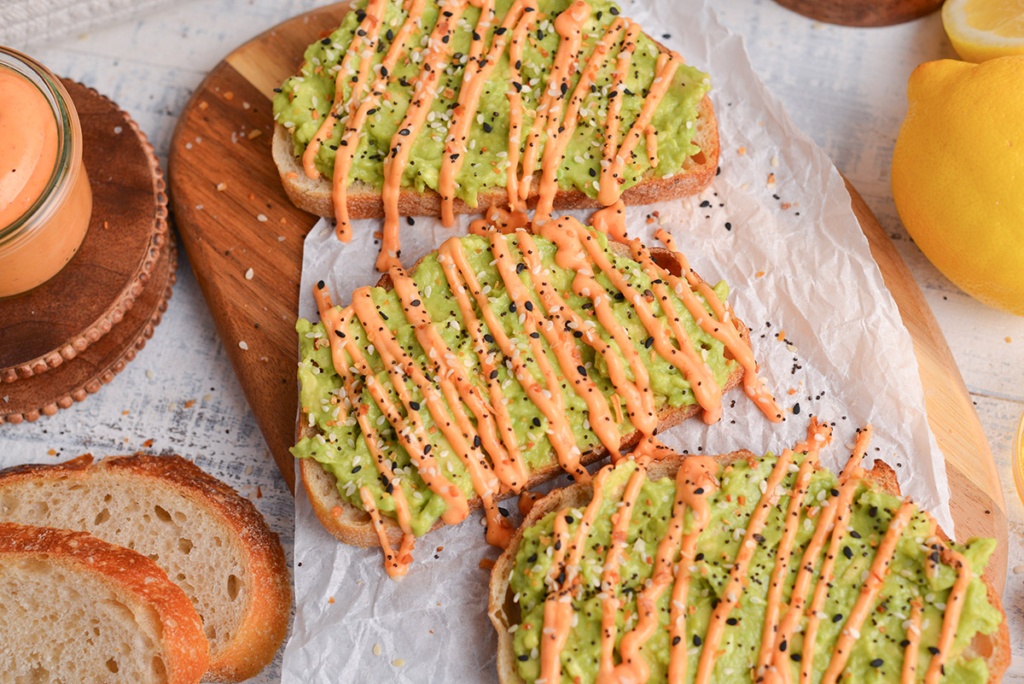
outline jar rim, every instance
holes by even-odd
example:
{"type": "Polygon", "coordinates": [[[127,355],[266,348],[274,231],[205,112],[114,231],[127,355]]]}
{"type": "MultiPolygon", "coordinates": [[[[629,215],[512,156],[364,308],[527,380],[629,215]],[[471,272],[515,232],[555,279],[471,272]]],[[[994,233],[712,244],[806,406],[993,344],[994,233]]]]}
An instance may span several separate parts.
{"type": "Polygon", "coordinates": [[[31,219],[41,212],[54,196],[74,168],[72,155],[74,150],[72,135],[76,114],[67,92],[59,78],[43,65],[29,56],[7,47],[0,46],[0,68],[6,68],[26,78],[41,91],[51,108],[58,129],[58,152],[48,182],[39,196],[14,222],[7,226],[0,227],[0,246],[21,234],[23,230],[32,225],[31,219]]]}

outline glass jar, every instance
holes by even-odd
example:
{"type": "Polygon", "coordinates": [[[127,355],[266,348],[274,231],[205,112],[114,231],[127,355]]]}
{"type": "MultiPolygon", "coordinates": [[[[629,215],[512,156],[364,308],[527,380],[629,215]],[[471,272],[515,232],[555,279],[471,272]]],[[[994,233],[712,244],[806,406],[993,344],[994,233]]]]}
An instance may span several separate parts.
{"type": "Polygon", "coordinates": [[[80,121],[70,97],[60,80],[45,67],[29,57],[11,49],[0,47],[0,110],[6,109],[6,128],[0,129],[0,298],[12,297],[38,287],[61,271],[78,251],[87,232],[92,212],[92,193],[82,157],[83,145],[80,121]],[[20,164],[23,171],[20,176],[15,168],[20,164]],[[26,175],[28,167],[36,170],[26,175]]]}

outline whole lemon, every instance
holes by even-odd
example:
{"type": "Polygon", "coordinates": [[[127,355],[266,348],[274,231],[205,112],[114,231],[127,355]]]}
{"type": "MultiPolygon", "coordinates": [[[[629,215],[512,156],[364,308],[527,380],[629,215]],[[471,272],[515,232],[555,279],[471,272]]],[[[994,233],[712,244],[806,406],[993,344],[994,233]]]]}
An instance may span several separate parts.
{"type": "Polygon", "coordinates": [[[908,86],[909,110],[899,132],[892,165],[892,190],[900,217],[915,242],[938,269],[968,294],[995,307],[1024,316],[1024,56],[1009,56],[975,65],[950,59],[924,63],[912,73],[908,86]]]}

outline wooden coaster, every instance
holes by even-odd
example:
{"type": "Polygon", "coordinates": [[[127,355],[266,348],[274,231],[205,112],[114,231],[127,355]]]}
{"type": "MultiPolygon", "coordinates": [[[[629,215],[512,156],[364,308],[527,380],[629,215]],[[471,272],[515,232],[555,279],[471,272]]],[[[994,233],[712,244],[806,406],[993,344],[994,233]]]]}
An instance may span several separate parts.
{"type": "Polygon", "coordinates": [[[149,142],[133,121],[112,102],[84,85],[64,80],[81,118],[84,142],[84,160],[93,192],[93,212],[90,228],[79,252],[58,276],[25,295],[0,302],[0,414],[0,423],[31,421],[85,398],[107,384],[144,345],[165,312],[177,263],[177,253],[167,224],[167,199],[163,175],[149,142]]]}
{"type": "Polygon", "coordinates": [[[0,302],[0,385],[36,376],[73,359],[114,329],[143,291],[168,238],[167,199],[163,175],[151,146],[136,124],[109,99],[80,84],[67,80],[63,81],[79,113],[84,139],[83,157],[93,191],[93,212],[89,230],[78,253],[58,275],[29,293],[0,302]]]}
{"type": "Polygon", "coordinates": [[[882,27],[907,22],[935,11],[942,5],[943,0],[775,0],[782,6],[810,18],[829,23],[857,27],[882,27]]]}

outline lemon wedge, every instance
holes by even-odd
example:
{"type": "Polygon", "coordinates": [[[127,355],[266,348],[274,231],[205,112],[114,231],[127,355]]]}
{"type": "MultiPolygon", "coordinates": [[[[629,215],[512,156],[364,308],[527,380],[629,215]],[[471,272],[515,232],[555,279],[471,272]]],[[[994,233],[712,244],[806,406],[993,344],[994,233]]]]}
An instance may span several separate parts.
{"type": "Polygon", "coordinates": [[[956,51],[963,60],[976,63],[1003,56],[1024,54],[1024,0],[947,0],[943,7],[942,16],[944,27],[956,51]]]}

